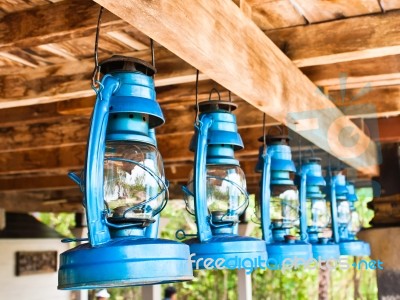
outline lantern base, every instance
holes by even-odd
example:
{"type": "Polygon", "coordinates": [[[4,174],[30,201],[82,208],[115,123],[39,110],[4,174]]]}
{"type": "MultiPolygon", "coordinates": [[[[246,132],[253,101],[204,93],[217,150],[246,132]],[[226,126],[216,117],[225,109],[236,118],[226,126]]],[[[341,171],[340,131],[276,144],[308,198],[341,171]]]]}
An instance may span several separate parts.
{"type": "Polygon", "coordinates": [[[69,290],[107,288],[140,285],[156,284],[189,280],[193,279],[193,274],[191,265],[189,259],[190,255],[188,246],[182,243],[161,239],[155,239],[139,237],[130,237],[114,239],[101,246],[93,247],[88,243],[83,244],[65,252],[60,255],[60,268],[58,274],[58,289],[69,290]]]}
{"type": "Polygon", "coordinates": [[[346,241],[341,241],[339,244],[340,250],[340,254],[342,255],[355,256],[369,256],[370,254],[370,247],[368,243],[358,240],[350,240],[346,241]]]}
{"type": "Polygon", "coordinates": [[[191,239],[184,242],[190,246],[191,258],[193,269],[252,269],[265,266],[267,259],[267,255],[265,242],[256,238],[233,235],[217,235],[202,243],[198,238],[191,239]]]}
{"type": "Polygon", "coordinates": [[[270,264],[281,266],[285,259],[289,259],[293,261],[304,261],[304,263],[313,258],[312,248],[311,244],[299,241],[296,241],[296,243],[278,242],[267,245],[268,260],[270,264]]]}
{"type": "Polygon", "coordinates": [[[314,243],[316,244],[312,244],[312,248],[313,256],[314,259],[322,261],[326,261],[330,259],[339,259],[341,253],[340,252],[339,246],[338,244],[330,243],[322,244],[324,243],[314,243]]]}

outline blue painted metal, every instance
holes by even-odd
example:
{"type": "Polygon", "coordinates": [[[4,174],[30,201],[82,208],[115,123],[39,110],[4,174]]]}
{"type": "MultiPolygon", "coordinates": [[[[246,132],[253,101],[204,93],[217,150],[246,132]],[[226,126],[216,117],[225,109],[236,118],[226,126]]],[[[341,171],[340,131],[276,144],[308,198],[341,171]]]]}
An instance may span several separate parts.
{"type": "Polygon", "coordinates": [[[59,285],[58,289],[65,289],[69,290],[106,288],[140,285],[165,283],[192,279],[192,267],[189,261],[189,250],[187,245],[178,242],[162,239],[153,239],[142,237],[133,236],[129,238],[116,238],[107,243],[97,247],[92,247],[88,242],[65,252],[60,255],[59,285]]]}
{"type": "MultiPolygon", "coordinates": [[[[85,196],[84,200],[89,234],[89,242],[60,254],[59,284],[58,289],[85,289],[150,284],[189,280],[193,278],[192,269],[189,259],[190,255],[189,247],[182,243],[157,238],[158,216],[155,222],[147,227],[139,227],[135,224],[116,225],[107,221],[104,200],[104,158],[106,141],[131,141],[155,146],[156,142],[153,128],[162,124],[164,120],[160,107],[155,100],[154,83],[152,78],[140,71],[123,71],[115,70],[104,76],[100,84],[101,88],[97,95],[90,130],[86,156],[86,164],[84,172],[84,181],[79,183],[84,185],[83,189],[85,196]]],[[[134,59],[133,63],[145,70],[147,64],[134,59]]],[[[110,69],[106,64],[104,69],[110,69]]]]}
{"type": "MultiPolygon", "coordinates": [[[[238,224],[234,222],[216,222],[217,218],[209,214],[207,204],[207,189],[206,185],[207,165],[226,166],[226,165],[239,166],[239,162],[234,156],[234,151],[243,148],[243,143],[237,131],[236,117],[231,112],[231,104],[220,101],[207,101],[200,104],[201,113],[198,124],[195,124],[195,132],[190,145],[190,150],[195,152],[193,187],[193,192],[195,208],[195,216],[197,228],[197,237],[185,241],[191,248],[193,267],[203,269],[217,268],[218,266],[233,269],[245,268],[244,264],[229,265],[231,261],[235,259],[239,262],[245,260],[252,259],[267,261],[267,255],[264,241],[255,238],[237,236],[237,230],[238,224]]],[[[246,207],[248,204],[248,196],[246,191],[242,191],[247,197],[246,207]]],[[[187,187],[184,191],[189,192],[187,187]]]]}
{"type": "MultiPolygon", "coordinates": [[[[369,244],[361,240],[357,240],[355,235],[350,233],[348,230],[348,224],[338,224],[339,237],[339,241],[340,251],[341,255],[358,256],[370,256],[370,248],[369,244]]],[[[350,211],[355,211],[354,203],[359,200],[358,199],[355,193],[354,185],[350,183],[346,182],[345,176],[341,174],[338,174],[334,176],[337,178],[336,193],[336,197],[342,201],[349,201],[350,211]]]]}
{"type": "MultiPolygon", "coordinates": [[[[269,142],[268,147],[261,146],[259,150],[259,159],[256,166],[256,171],[261,172],[262,178],[260,184],[260,202],[261,224],[262,234],[267,246],[268,257],[280,266],[285,259],[303,259],[306,261],[312,257],[312,250],[311,246],[305,239],[304,231],[300,236],[300,240],[287,239],[284,237],[288,234],[287,229],[281,229],[273,228],[271,221],[270,211],[271,185],[282,185],[293,186],[294,182],[290,177],[290,173],[295,173],[296,169],[292,159],[290,147],[285,144],[286,138],[282,137],[273,138],[268,137],[269,142]]],[[[300,212],[305,210],[305,206],[300,205],[300,212]]],[[[303,225],[304,220],[300,220],[301,225],[303,225]]]]}
{"type": "MultiPolygon", "coordinates": [[[[319,158],[311,158],[306,163],[301,166],[301,170],[299,175],[300,195],[300,203],[305,207],[307,199],[313,200],[314,199],[320,199],[325,196],[320,192],[322,187],[326,186],[326,182],[322,176],[322,170],[319,158]]],[[[314,259],[325,261],[329,259],[338,259],[340,255],[340,251],[339,246],[335,239],[323,238],[319,238],[317,229],[312,227],[307,227],[307,218],[312,217],[307,215],[307,210],[303,209],[301,217],[302,221],[301,232],[306,232],[307,239],[312,245],[312,250],[314,259]]]]}

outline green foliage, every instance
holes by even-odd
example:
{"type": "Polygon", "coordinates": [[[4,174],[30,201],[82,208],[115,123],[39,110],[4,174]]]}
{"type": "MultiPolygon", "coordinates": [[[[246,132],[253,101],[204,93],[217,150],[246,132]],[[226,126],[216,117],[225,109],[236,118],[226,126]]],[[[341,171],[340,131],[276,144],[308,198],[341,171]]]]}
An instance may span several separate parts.
{"type": "Polygon", "coordinates": [[[70,229],[74,227],[75,225],[75,214],[73,213],[39,213],[37,216],[38,220],[50,227],[53,228],[62,235],[68,237],[73,237],[73,235],[70,229]]]}
{"type": "Polygon", "coordinates": [[[356,190],[356,194],[358,198],[358,200],[355,204],[356,209],[359,214],[360,219],[362,228],[367,228],[372,226],[368,223],[373,219],[374,214],[373,210],[369,210],[367,207],[367,203],[373,200],[373,192],[372,188],[361,188],[356,190]]]}

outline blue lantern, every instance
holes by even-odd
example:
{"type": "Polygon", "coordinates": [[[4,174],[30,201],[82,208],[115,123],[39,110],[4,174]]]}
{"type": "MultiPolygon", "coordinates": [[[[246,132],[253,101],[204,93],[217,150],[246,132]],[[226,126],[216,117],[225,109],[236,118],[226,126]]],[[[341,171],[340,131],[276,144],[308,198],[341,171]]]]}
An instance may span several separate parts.
{"type": "Polygon", "coordinates": [[[151,284],[188,280],[193,278],[189,249],[186,244],[157,238],[158,218],[168,199],[168,192],[161,157],[156,147],[154,128],[164,123],[163,113],[155,99],[154,82],[152,76],[155,72],[154,67],[140,60],[119,56],[115,56],[101,63],[101,70],[104,75],[101,81],[93,113],[88,142],[83,181],[73,174],[72,178],[79,183],[84,194],[84,203],[87,218],[89,242],[60,254],[59,289],[89,289],[151,284]]]}
{"type": "MultiPolygon", "coordinates": [[[[301,170],[299,175],[300,195],[300,201],[306,209],[304,215],[302,213],[301,232],[307,232],[307,239],[312,245],[313,258],[324,261],[331,259],[337,259],[340,255],[339,247],[336,241],[328,236],[326,234],[329,221],[329,211],[325,196],[322,192],[322,188],[326,186],[326,182],[322,175],[322,170],[319,158],[308,158],[308,161],[301,166],[301,170]]],[[[331,204],[331,214],[334,215],[333,210],[331,204]]]]}
{"type": "Polygon", "coordinates": [[[236,118],[231,112],[237,107],[231,102],[217,101],[211,100],[199,103],[199,119],[195,126],[195,133],[190,145],[190,150],[195,152],[194,167],[190,175],[188,186],[183,188],[186,194],[185,199],[188,211],[195,216],[197,228],[197,237],[187,240],[192,256],[193,267],[200,268],[228,268],[232,269],[243,268],[250,263],[255,267],[254,262],[266,261],[267,257],[265,243],[261,240],[255,238],[238,236],[239,215],[243,214],[249,203],[248,195],[246,189],[246,180],[238,161],[234,156],[234,151],[242,149],[243,145],[241,138],[237,131],[236,118]]]}
{"type": "Polygon", "coordinates": [[[341,255],[358,256],[366,256],[370,255],[370,249],[369,244],[360,240],[356,240],[356,233],[359,231],[360,227],[359,219],[354,204],[358,199],[355,193],[354,185],[350,183],[346,182],[346,176],[340,172],[338,172],[332,177],[331,197],[336,202],[337,210],[337,222],[332,222],[332,227],[336,226],[335,231],[338,236],[340,251],[341,255]]]}
{"type": "MultiPolygon", "coordinates": [[[[259,159],[255,170],[262,173],[260,196],[260,212],[261,226],[263,238],[266,242],[269,261],[281,265],[285,259],[301,259],[306,261],[312,258],[312,249],[310,244],[306,242],[306,232],[302,232],[299,238],[295,233],[295,228],[304,220],[299,220],[299,212],[304,211],[305,207],[301,207],[297,188],[293,180],[296,169],[293,161],[289,144],[289,138],[286,136],[266,136],[265,141],[266,145],[261,146],[259,150],[259,159]]],[[[258,140],[263,141],[265,137],[262,137],[258,140]]]]}

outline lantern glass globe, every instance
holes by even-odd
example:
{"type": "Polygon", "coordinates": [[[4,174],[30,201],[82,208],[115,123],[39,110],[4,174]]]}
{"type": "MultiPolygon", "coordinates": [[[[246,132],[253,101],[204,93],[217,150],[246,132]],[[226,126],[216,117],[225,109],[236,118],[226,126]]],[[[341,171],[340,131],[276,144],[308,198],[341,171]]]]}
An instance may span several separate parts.
{"type": "Polygon", "coordinates": [[[323,198],[316,198],[312,199],[308,199],[307,204],[308,214],[308,226],[316,229],[321,230],[326,227],[327,227],[330,221],[330,214],[328,206],[326,200],[323,198]]]}
{"type": "Polygon", "coordinates": [[[360,220],[358,212],[354,210],[354,211],[351,212],[351,219],[349,223],[348,224],[348,231],[354,235],[355,235],[360,231],[361,227],[361,220],[360,220]]]}
{"type": "Polygon", "coordinates": [[[270,207],[271,221],[275,229],[276,228],[291,228],[298,225],[299,217],[299,195],[298,191],[296,187],[291,185],[271,185],[271,196],[270,207]]]}
{"type": "MultiPolygon", "coordinates": [[[[246,178],[243,171],[238,165],[206,165],[206,182],[207,204],[208,209],[213,221],[218,222],[238,222],[240,214],[243,214],[247,206],[246,178]]],[[[186,195],[185,199],[189,213],[195,214],[193,191],[193,169],[190,173],[187,187],[190,193],[186,195]]]]}
{"type": "Polygon", "coordinates": [[[337,215],[338,223],[341,224],[346,224],[346,225],[350,222],[351,218],[351,213],[350,206],[348,201],[338,201],[337,206],[337,215]]]}
{"type": "Polygon", "coordinates": [[[104,162],[104,200],[109,211],[108,218],[115,222],[122,222],[136,220],[150,220],[162,209],[165,198],[165,192],[164,187],[161,182],[164,178],[164,172],[162,159],[160,154],[156,148],[152,145],[138,142],[128,141],[114,141],[106,143],[106,150],[104,162]]]}

